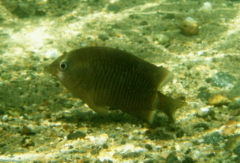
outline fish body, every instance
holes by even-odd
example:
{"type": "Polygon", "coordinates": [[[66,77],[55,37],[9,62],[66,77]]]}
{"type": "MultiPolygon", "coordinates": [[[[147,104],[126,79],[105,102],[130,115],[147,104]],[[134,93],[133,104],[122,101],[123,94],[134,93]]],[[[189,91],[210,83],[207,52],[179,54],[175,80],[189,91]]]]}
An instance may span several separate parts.
{"type": "Polygon", "coordinates": [[[162,94],[159,90],[160,88],[173,78],[173,73],[162,67],[158,67],[131,54],[117,49],[105,47],[86,47],[84,48],[78,49],[64,54],[55,60],[49,67],[50,73],[57,77],[64,86],[72,93],[88,104],[88,106],[101,115],[107,115],[109,107],[110,108],[118,109],[135,117],[143,120],[152,123],[154,119],[157,110],[161,110],[173,121],[172,115],[176,110],[176,109],[181,107],[186,103],[179,100],[173,99],[162,94]]]}

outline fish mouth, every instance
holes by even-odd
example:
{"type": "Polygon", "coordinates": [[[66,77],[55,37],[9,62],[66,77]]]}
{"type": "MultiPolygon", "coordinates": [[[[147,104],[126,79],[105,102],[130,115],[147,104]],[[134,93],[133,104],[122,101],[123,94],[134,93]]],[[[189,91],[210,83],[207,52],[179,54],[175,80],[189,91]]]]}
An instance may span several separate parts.
{"type": "Polygon", "coordinates": [[[54,65],[52,64],[50,64],[47,69],[47,70],[51,75],[56,76],[56,70],[54,69],[54,65]]]}

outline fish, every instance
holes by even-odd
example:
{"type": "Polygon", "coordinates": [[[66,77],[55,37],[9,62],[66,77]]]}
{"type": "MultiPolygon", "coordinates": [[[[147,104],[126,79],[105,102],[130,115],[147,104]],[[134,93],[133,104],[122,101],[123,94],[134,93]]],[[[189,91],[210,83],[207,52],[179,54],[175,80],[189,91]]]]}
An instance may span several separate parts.
{"type": "Polygon", "coordinates": [[[65,52],[49,65],[49,71],[53,76],[57,77],[63,86],[74,95],[83,101],[93,110],[97,113],[103,116],[107,116],[111,108],[117,109],[132,116],[147,122],[151,124],[155,121],[157,113],[160,111],[166,114],[171,122],[174,122],[173,115],[177,109],[183,107],[187,102],[178,99],[174,99],[161,93],[160,90],[163,86],[173,79],[174,74],[161,66],[157,66],[146,61],[130,53],[118,49],[107,47],[89,46],[91,47],[85,47],[68,52],[65,52]]]}

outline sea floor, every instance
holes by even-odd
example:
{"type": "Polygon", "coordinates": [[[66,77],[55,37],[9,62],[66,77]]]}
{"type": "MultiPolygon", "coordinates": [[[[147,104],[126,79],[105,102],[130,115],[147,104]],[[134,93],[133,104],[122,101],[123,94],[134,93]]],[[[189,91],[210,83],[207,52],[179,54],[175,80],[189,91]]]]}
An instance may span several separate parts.
{"type": "Polygon", "coordinates": [[[32,162],[37,163],[46,162],[57,163],[65,162],[88,163],[202,163],[234,163],[240,162],[240,0],[211,0],[207,1],[199,0],[97,0],[16,0],[10,1],[0,0],[0,162],[32,162]],[[159,113],[159,123],[152,126],[115,110],[109,117],[102,117],[96,114],[85,104],[80,99],[76,98],[61,85],[57,79],[48,73],[48,65],[65,51],[70,51],[87,46],[104,46],[122,49],[156,65],[162,66],[173,72],[175,76],[173,81],[164,86],[161,92],[171,97],[183,99],[189,104],[175,113],[175,125],[170,123],[165,115],[159,113]],[[190,16],[190,26],[184,21],[190,16]]]}

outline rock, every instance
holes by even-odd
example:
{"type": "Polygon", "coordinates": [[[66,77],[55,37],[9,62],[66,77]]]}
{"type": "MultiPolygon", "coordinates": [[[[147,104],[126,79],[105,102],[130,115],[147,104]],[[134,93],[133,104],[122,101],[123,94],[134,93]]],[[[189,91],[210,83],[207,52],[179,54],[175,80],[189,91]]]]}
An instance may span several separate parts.
{"type": "Polygon", "coordinates": [[[35,135],[36,133],[28,126],[23,126],[21,132],[22,134],[29,135],[35,135]]]}
{"type": "Polygon", "coordinates": [[[236,99],[236,100],[232,102],[228,105],[229,109],[235,110],[240,109],[240,99],[236,99]]]}
{"type": "Polygon", "coordinates": [[[215,95],[211,95],[209,99],[208,100],[208,101],[210,105],[219,106],[226,105],[230,103],[231,102],[228,98],[221,94],[213,94],[215,95]]]}
{"type": "Polygon", "coordinates": [[[200,91],[197,96],[199,98],[203,101],[206,100],[208,100],[211,95],[209,91],[206,87],[203,87],[199,88],[199,90],[200,91]]]}
{"type": "Polygon", "coordinates": [[[206,118],[207,117],[211,114],[213,114],[210,112],[213,112],[213,108],[211,107],[207,107],[205,108],[200,108],[197,112],[197,116],[202,118],[206,118]]]}
{"type": "Polygon", "coordinates": [[[198,10],[204,13],[208,13],[207,14],[212,12],[212,4],[209,2],[205,2],[201,8],[198,10]]]}
{"type": "Polygon", "coordinates": [[[191,35],[195,35],[199,33],[199,27],[197,21],[190,17],[187,17],[181,24],[179,27],[180,28],[182,33],[185,35],[189,36],[191,35]]]}
{"type": "Polygon", "coordinates": [[[148,22],[144,20],[145,21],[140,22],[141,27],[142,26],[144,26],[148,25],[148,22]]]}
{"type": "Polygon", "coordinates": [[[214,86],[219,87],[223,87],[232,86],[234,81],[235,81],[235,78],[233,76],[226,72],[219,72],[215,74],[211,79],[211,85],[214,86]]]}
{"type": "Polygon", "coordinates": [[[231,99],[238,98],[240,99],[240,83],[238,83],[235,85],[234,86],[228,93],[229,98],[231,99]]]}
{"type": "Polygon", "coordinates": [[[109,39],[109,35],[107,34],[99,34],[98,38],[102,40],[103,41],[105,41],[109,39]]]}
{"type": "Polygon", "coordinates": [[[179,130],[176,134],[176,137],[179,138],[183,137],[185,132],[183,130],[179,130]]]}
{"type": "Polygon", "coordinates": [[[222,136],[221,136],[219,132],[215,132],[210,135],[205,136],[204,138],[204,142],[207,144],[217,145],[224,140],[222,136]]]}
{"type": "Polygon", "coordinates": [[[166,163],[181,163],[180,159],[179,161],[176,155],[176,152],[173,152],[169,154],[166,159],[166,163]]]}
{"type": "Polygon", "coordinates": [[[145,148],[149,150],[152,150],[153,149],[151,145],[152,144],[145,144],[145,148]]]}
{"type": "Polygon", "coordinates": [[[194,161],[191,157],[187,156],[186,156],[184,160],[183,159],[182,163],[194,163],[198,161],[194,161]]]}
{"type": "Polygon", "coordinates": [[[174,137],[174,136],[163,132],[162,130],[154,130],[154,131],[146,133],[147,134],[149,139],[154,140],[154,139],[167,140],[175,138],[174,137]]]}
{"type": "Polygon", "coordinates": [[[120,10],[120,6],[115,4],[112,4],[108,5],[107,9],[108,11],[116,13],[120,10]]]}
{"type": "Polygon", "coordinates": [[[203,128],[203,130],[208,130],[209,128],[207,124],[205,123],[199,123],[193,126],[194,130],[195,129],[203,128]]]}
{"type": "Polygon", "coordinates": [[[238,153],[236,150],[237,149],[239,149],[240,143],[240,135],[234,135],[236,136],[232,136],[228,138],[225,144],[225,149],[230,151],[234,151],[235,150],[235,152],[233,153],[238,153]]]}
{"type": "Polygon", "coordinates": [[[68,140],[71,140],[79,138],[85,138],[86,137],[86,133],[81,131],[76,131],[78,132],[72,133],[67,136],[68,140]]]}
{"type": "Polygon", "coordinates": [[[154,43],[157,44],[165,45],[170,42],[168,41],[170,40],[169,37],[166,36],[162,34],[158,34],[160,35],[155,35],[153,39],[154,43]]]}
{"type": "Polygon", "coordinates": [[[29,137],[24,137],[21,143],[22,143],[22,147],[28,148],[28,147],[32,146],[36,145],[35,144],[31,138],[29,137]]]}
{"type": "Polygon", "coordinates": [[[239,156],[237,157],[240,157],[240,144],[239,142],[233,150],[233,154],[234,153],[239,156]]]}
{"type": "Polygon", "coordinates": [[[138,151],[134,152],[136,151],[132,152],[127,152],[122,154],[123,159],[131,158],[135,158],[141,156],[141,153],[143,152],[138,152],[140,151],[136,152],[138,151]]]}

